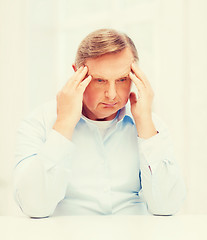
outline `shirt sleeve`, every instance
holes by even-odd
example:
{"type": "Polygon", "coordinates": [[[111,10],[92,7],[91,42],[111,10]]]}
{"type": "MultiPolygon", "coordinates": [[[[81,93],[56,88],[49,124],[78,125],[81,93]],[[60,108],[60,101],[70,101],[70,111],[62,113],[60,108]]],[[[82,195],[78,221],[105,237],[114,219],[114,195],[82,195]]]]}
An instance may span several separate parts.
{"type": "Polygon", "coordinates": [[[72,160],[75,149],[74,144],[56,131],[52,129],[48,133],[46,138],[46,128],[44,116],[41,112],[38,112],[29,117],[22,122],[17,134],[17,144],[15,157],[16,161],[16,165],[14,171],[14,193],[16,201],[25,214],[31,217],[46,217],[52,215],[58,203],[64,198],[67,186],[68,180],[70,176],[72,160]]]}
{"type": "Polygon", "coordinates": [[[184,182],[182,176],[181,172],[175,159],[172,141],[170,137],[169,132],[165,124],[153,113],[153,121],[155,125],[158,132],[156,135],[148,139],[142,139],[138,137],[138,144],[140,155],[140,159],[141,179],[142,189],[140,195],[144,197],[148,206],[148,210],[153,214],[158,215],[171,215],[176,213],[180,208],[185,198],[186,194],[186,190],[184,182]]]}

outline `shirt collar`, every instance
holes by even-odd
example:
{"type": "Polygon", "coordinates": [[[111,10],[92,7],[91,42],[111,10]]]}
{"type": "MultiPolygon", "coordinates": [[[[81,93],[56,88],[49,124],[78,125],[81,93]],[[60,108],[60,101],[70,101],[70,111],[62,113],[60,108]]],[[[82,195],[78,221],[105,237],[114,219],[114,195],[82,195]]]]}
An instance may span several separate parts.
{"type": "Polygon", "coordinates": [[[132,122],[130,123],[134,124],[134,119],[130,110],[130,105],[129,100],[126,105],[121,109],[119,110],[118,121],[119,122],[123,122],[121,121],[126,122],[126,121],[128,122],[132,122]]]}

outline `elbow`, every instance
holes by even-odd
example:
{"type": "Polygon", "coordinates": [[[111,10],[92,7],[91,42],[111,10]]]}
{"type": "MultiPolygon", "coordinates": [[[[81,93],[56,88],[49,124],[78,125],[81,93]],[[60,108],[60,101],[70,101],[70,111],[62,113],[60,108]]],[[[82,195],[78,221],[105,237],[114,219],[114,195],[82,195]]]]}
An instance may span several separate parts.
{"type": "Polygon", "coordinates": [[[51,216],[54,210],[46,201],[38,199],[29,199],[27,195],[27,198],[22,198],[21,195],[16,193],[15,196],[15,200],[23,213],[24,214],[29,217],[32,218],[47,218],[51,216]]]}
{"type": "Polygon", "coordinates": [[[184,182],[179,182],[181,183],[170,190],[172,191],[166,192],[166,193],[159,196],[159,198],[155,197],[154,196],[154,201],[150,201],[148,207],[149,212],[153,214],[153,215],[168,216],[174,215],[180,211],[183,205],[187,195],[186,188],[184,182]]]}
{"type": "Polygon", "coordinates": [[[28,210],[23,211],[25,210],[22,210],[24,214],[30,218],[37,219],[47,218],[51,216],[50,215],[49,213],[44,211],[40,211],[38,208],[38,210],[32,209],[33,210],[29,209],[31,210],[26,211],[28,210]]]}
{"type": "Polygon", "coordinates": [[[152,215],[159,216],[171,216],[176,214],[179,210],[179,208],[148,208],[148,210],[152,215]]]}
{"type": "Polygon", "coordinates": [[[153,204],[149,204],[148,206],[148,210],[151,214],[161,216],[169,216],[174,215],[180,211],[186,198],[186,197],[185,193],[182,197],[177,198],[173,200],[168,198],[168,199],[153,204]]]}
{"type": "Polygon", "coordinates": [[[25,207],[21,207],[23,213],[27,216],[31,218],[37,218],[35,219],[43,218],[47,218],[51,216],[52,215],[50,210],[46,208],[43,205],[42,207],[38,206],[39,207],[35,206],[29,206],[25,207]]]}
{"type": "Polygon", "coordinates": [[[25,205],[19,205],[19,206],[21,209],[24,215],[25,215],[31,218],[47,218],[51,216],[52,215],[51,210],[44,206],[36,206],[28,204],[29,205],[23,204],[25,205]]]}
{"type": "Polygon", "coordinates": [[[165,203],[163,202],[159,204],[159,207],[157,203],[157,206],[148,206],[148,210],[151,214],[159,216],[170,216],[174,215],[179,211],[181,207],[180,204],[175,204],[165,203]]]}

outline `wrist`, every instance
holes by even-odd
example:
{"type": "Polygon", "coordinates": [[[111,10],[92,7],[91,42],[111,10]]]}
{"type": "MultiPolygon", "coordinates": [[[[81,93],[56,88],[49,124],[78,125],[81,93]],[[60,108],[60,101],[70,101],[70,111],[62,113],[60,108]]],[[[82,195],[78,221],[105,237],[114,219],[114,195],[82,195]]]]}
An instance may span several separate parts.
{"type": "Polygon", "coordinates": [[[147,139],[157,134],[159,132],[156,129],[152,119],[152,116],[146,115],[147,116],[143,116],[139,118],[136,118],[135,121],[136,126],[138,135],[141,139],[142,138],[147,139]]]}
{"type": "Polygon", "coordinates": [[[65,120],[56,120],[56,121],[53,126],[53,129],[60,133],[60,134],[64,136],[70,140],[72,139],[73,132],[76,124],[70,122],[65,120]]]}

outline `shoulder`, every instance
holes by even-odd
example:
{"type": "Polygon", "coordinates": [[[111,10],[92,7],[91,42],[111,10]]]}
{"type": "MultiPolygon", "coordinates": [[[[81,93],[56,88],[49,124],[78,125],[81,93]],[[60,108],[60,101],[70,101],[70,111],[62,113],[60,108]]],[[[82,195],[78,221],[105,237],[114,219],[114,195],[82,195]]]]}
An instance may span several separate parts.
{"type": "Polygon", "coordinates": [[[56,100],[53,99],[37,107],[26,116],[22,121],[20,125],[20,129],[32,129],[30,128],[37,129],[42,129],[44,132],[51,128],[54,123],[56,119],[57,113],[57,105],[56,100]]]}
{"type": "Polygon", "coordinates": [[[51,117],[55,115],[56,115],[57,104],[55,99],[53,99],[51,100],[46,102],[38,106],[28,114],[27,115],[25,118],[25,120],[28,119],[36,119],[34,118],[38,119],[38,118],[40,119],[45,117],[49,117],[49,116],[51,117]]]}

